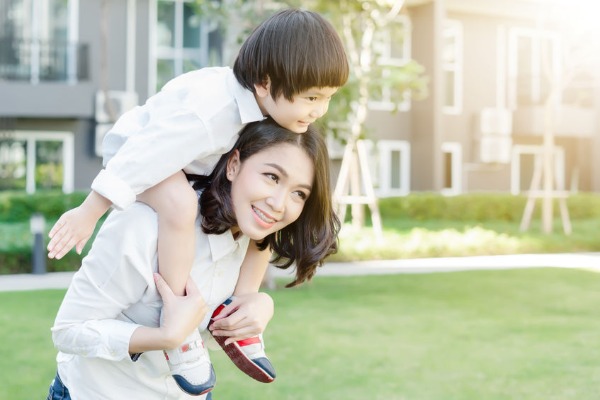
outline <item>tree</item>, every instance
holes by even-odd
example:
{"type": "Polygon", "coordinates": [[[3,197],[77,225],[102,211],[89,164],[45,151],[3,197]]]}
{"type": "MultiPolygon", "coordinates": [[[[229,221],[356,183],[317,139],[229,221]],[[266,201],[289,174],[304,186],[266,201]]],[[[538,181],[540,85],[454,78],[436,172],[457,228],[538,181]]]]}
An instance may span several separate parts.
{"type": "Polygon", "coordinates": [[[347,142],[334,194],[340,216],[344,218],[347,206],[352,206],[352,225],[361,228],[364,224],[363,204],[367,205],[371,212],[371,219],[376,235],[381,236],[381,224],[376,198],[371,181],[368,165],[367,154],[361,139],[366,136],[365,123],[369,110],[369,103],[375,92],[386,86],[392,89],[392,96],[396,104],[401,103],[406,95],[416,100],[426,95],[426,80],[423,74],[423,68],[413,60],[397,65],[390,63],[377,47],[383,35],[387,35],[389,44],[401,42],[406,38],[401,37],[403,31],[395,32],[391,27],[396,23],[404,5],[404,0],[342,0],[338,2],[322,0],[313,2],[315,10],[327,16],[338,29],[345,43],[351,67],[351,75],[348,83],[336,98],[328,115],[327,122],[334,121],[339,124],[329,124],[334,128],[338,127],[337,136],[341,136],[347,142]],[[339,121],[348,121],[340,125],[339,121]]]}
{"type": "Polygon", "coordinates": [[[592,4],[581,0],[577,0],[567,3],[554,1],[544,5],[538,21],[539,31],[552,30],[560,33],[562,54],[559,73],[550,67],[552,54],[548,48],[542,47],[542,61],[546,78],[550,83],[550,89],[544,103],[544,124],[542,162],[535,169],[521,225],[523,231],[528,229],[536,199],[542,198],[542,229],[544,233],[551,233],[553,229],[553,200],[558,197],[564,232],[570,234],[571,228],[566,201],[569,192],[556,190],[556,178],[554,173],[555,135],[558,115],[562,106],[561,99],[568,88],[577,90],[591,89],[595,86],[594,76],[600,64],[600,42],[596,39],[598,34],[595,20],[589,20],[598,13],[590,9],[592,4]]]}

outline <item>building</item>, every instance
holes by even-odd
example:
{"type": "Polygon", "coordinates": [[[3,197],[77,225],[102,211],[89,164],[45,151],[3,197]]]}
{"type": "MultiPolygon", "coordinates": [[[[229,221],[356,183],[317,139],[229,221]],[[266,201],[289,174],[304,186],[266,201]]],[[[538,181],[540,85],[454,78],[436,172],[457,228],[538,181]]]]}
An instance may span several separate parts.
{"type": "MultiPolygon", "coordinates": [[[[424,67],[430,82],[428,98],[418,101],[393,96],[393,88],[384,88],[371,103],[367,124],[373,140],[370,161],[379,196],[404,195],[412,191],[437,191],[448,194],[487,190],[517,193],[528,189],[536,165],[540,159],[544,122],[544,102],[554,78],[564,69],[561,32],[540,25],[540,5],[545,0],[409,0],[392,28],[404,32],[400,42],[383,35],[379,47],[389,65],[400,65],[412,57],[424,67]],[[551,54],[549,67],[542,54],[551,54]]],[[[144,101],[173,76],[205,65],[230,63],[235,46],[231,37],[222,38],[215,24],[199,19],[193,3],[181,0],[0,0],[0,189],[24,189],[31,193],[41,188],[60,188],[64,191],[86,190],[101,167],[99,152],[102,136],[119,114],[144,101]]],[[[560,93],[561,104],[556,132],[556,173],[558,189],[600,191],[600,118],[597,76],[582,76],[560,93]]],[[[340,155],[333,144],[332,151],[334,159],[340,155]]]]}

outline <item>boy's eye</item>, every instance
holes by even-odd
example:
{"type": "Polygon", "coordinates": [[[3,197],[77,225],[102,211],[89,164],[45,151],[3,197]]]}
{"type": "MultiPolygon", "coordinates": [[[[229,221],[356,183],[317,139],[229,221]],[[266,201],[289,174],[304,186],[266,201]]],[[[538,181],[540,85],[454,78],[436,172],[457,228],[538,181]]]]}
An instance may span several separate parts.
{"type": "Polygon", "coordinates": [[[308,100],[312,102],[317,101],[317,97],[315,96],[310,96],[309,95],[308,100]]]}

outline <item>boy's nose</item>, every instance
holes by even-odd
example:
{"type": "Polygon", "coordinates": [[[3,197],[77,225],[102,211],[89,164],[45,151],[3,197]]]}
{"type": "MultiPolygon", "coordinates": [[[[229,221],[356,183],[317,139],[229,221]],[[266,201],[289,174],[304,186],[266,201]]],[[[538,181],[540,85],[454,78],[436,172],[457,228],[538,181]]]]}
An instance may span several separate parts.
{"type": "Polygon", "coordinates": [[[316,105],[315,108],[311,111],[310,115],[311,117],[316,119],[321,117],[326,113],[327,109],[327,105],[326,104],[316,105]]]}

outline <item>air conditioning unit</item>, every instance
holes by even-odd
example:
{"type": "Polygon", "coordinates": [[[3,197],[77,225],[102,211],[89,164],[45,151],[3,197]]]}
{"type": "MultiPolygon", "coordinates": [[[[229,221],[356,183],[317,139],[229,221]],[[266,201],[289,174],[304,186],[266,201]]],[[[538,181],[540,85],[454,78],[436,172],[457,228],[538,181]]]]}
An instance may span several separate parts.
{"type": "Polygon", "coordinates": [[[96,91],[95,106],[95,116],[96,122],[100,124],[113,123],[123,114],[138,105],[138,96],[136,92],[118,91],[96,91]]]}
{"type": "Polygon", "coordinates": [[[492,136],[484,136],[480,138],[480,150],[479,155],[481,163],[508,163],[511,161],[512,139],[511,137],[497,135],[492,136]]]}
{"type": "Polygon", "coordinates": [[[480,130],[482,135],[497,135],[510,136],[512,132],[512,113],[509,109],[499,108],[483,108],[480,113],[480,130]]]}
{"type": "Polygon", "coordinates": [[[97,123],[95,128],[94,149],[95,156],[102,157],[102,146],[103,140],[107,132],[112,128],[113,124],[111,123],[97,123]]]}

